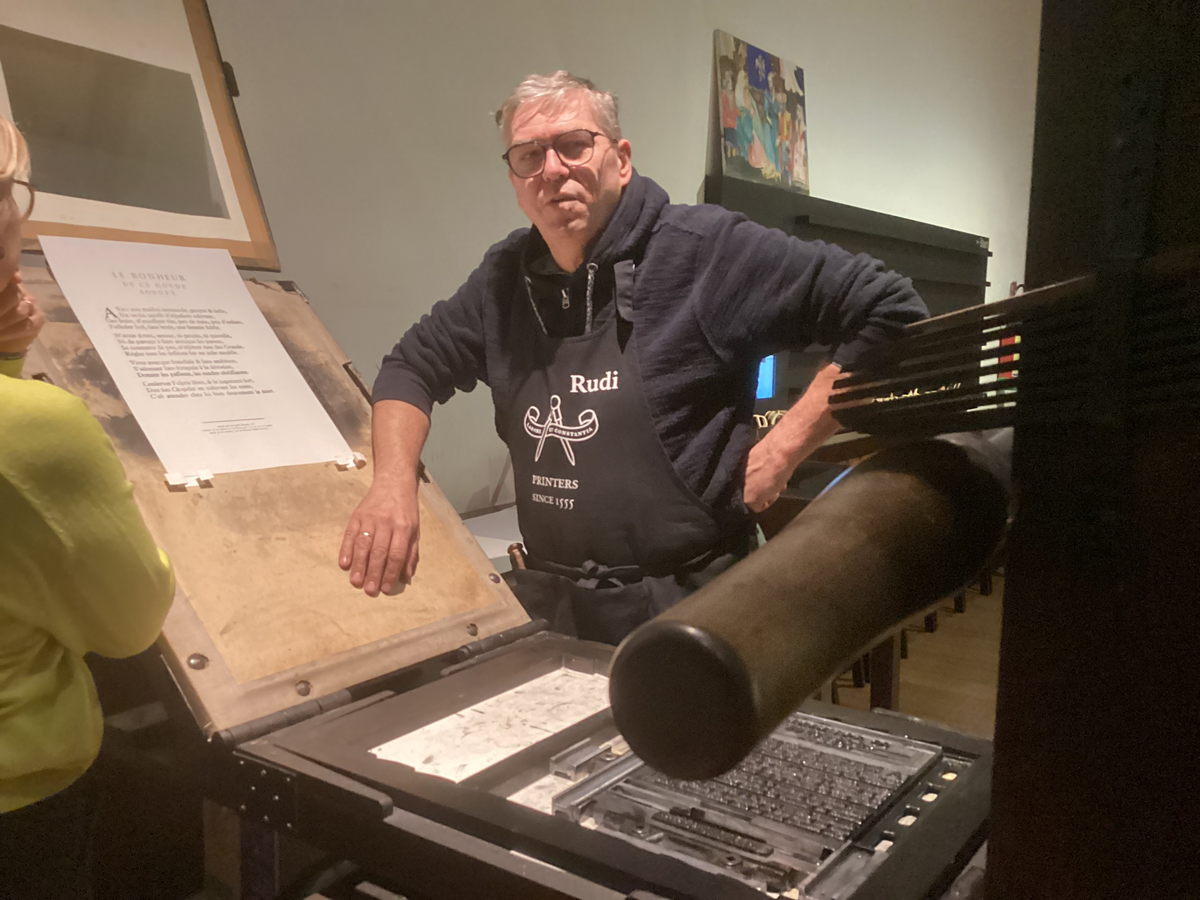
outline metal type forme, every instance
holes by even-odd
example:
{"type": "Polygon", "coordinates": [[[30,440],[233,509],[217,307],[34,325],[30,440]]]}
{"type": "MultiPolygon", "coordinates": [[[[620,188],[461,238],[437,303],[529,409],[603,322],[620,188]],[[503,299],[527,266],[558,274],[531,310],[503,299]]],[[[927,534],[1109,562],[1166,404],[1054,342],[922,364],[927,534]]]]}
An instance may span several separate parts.
{"type": "Polygon", "coordinates": [[[883,449],[815,501],[775,538],[717,579],[628,636],[613,658],[610,689],[614,722],[637,755],[663,773],[682,779],[712,778],[731,769],[808,695],[900,622],[959,589],[977,574],[1002,538],[1008,514],[1008,497],[1001,475],[994,474],[983,457],[943,440],[924,440],[883,449]]]}
{"type": "MultiPolygon", "coordinates": [[[[728,877],[773,895],[825,898],[859,896],[859,890],[885,889],[890,900],[907,894],[884,870],[894,855],[923,844],[927,873],[918,896],[924,897],[949,862],[928,844],[928,818],[974,794],[968,783],[990,771],[990,751],[982,758],[966,747],[955,750],[913,735],[870,730],[803,712],[792,713],[736,767],[712,780],[679,780],[655,771],[631,752],[602,766],[553,799],[555,815],[663,856],[716,867],[728,877]]],[[[957,822],[953,846],[974,848],[984,835],[977,830],[986,812],[985,802],[957,822]]]]}

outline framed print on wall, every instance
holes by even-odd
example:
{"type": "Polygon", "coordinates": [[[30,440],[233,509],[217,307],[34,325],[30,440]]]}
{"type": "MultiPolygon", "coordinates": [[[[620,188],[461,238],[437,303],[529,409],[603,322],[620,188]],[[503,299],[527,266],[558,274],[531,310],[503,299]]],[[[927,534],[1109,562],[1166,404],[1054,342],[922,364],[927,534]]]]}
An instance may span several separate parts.
{"type": "Polygon", "coordinates": [[[0,7],[0,111],[17,124],[29,142],[36,202],[22,234],[32,248],[41,234],[228,249],[239,267],[279,270],[278,257],[238,125],[205,0],[39,0],[0,7]]]}
{"type": "Polygon", "coordinates": [[[785,187],[806,194],[810,193],[808,166],[807,131],[803,69],[729,34],[718,30],[713,34],[720,121],[721,171],[723,175],[785,187]]]}

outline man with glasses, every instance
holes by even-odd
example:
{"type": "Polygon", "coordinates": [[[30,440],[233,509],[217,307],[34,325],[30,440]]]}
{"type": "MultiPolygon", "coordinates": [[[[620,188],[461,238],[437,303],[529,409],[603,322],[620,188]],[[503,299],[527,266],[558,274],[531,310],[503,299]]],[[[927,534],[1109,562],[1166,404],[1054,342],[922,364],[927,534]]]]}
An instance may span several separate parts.
{"type": "Polygon", "coordinates": [[[910,283],[873,260],[825,244],[802,242],[715,206],[672,206],[664,190],[632,169],[630,142],[621,136],[615,98],[583,79],[560,72],[524,79],[497,114],[511,185],[531,225],[493,246],[459,291],[411,328],[384,360],[373,395],[374,481],[349,521],[338,560],[353,584],[372,596],[414,576],[419,554],[417,471],[433,405],[482,381],[492,390],[497,431],[510,449],[527,569],[509,574],[515,593],[532,615],[545,617],[553,629],[612,644],[746,555],[755,532],[751,515],[774,502],[797,465],[838,429],[827,404],[839,368],[928,313],[910,283]],[[758,362],[773,352],[802,349],[813,341],[835,347],[833,359],[776,427],[754,447],[753,408],[758,362]]]}

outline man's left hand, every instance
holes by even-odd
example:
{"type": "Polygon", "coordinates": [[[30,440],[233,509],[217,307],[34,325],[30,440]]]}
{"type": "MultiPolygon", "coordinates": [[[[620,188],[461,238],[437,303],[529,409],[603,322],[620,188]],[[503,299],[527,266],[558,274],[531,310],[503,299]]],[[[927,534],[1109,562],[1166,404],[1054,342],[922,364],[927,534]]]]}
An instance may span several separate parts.
{"type": "Polygon", "coordinates": [[[808,388],[797,402],[751,450],[748,457],[743,498],[746,505],[753,512],[761,512],[777,500],[796,467],[827,439],[838,431],[839,427],[833,416],[829,405],[834,382],[841,372],[840,366],[829,362],[819,370],[808,388]]]}
{"type": "Polygon", "coordinates": [[[746,505],[750,510],[757,513],[766,509],[776,501],[785,487],[794,467],[790,463],[788,454],[778,449],[776,440],[772,440],[772,433],[769,433],[751,449],[748,457],[743,498],[746,505]]]}

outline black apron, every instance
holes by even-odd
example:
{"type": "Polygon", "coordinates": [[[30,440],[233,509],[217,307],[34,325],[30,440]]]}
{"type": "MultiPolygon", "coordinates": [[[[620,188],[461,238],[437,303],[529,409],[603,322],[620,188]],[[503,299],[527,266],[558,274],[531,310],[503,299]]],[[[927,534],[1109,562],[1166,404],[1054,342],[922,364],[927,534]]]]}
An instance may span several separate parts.
{"type": "Polygon", "coordinates": [[[545,618],[553,630],[615,645],[629,632],[710,580],[747,553],[749,535],[740,528],[731,539],[721,531],[711,509],[684,484],[666,455],[653,424],[643,388],[632,319],[634,265],[624,261],[615,267],[615,301],[602,309],[594,330],[576,337],[548,338],[533,315],[531,296],[514,303],[514,342],[508,407],[499,417],[512,457],[519,524],[527,552],[528,570],[509,573],[508,582],[531,616],[545,618]]]}

